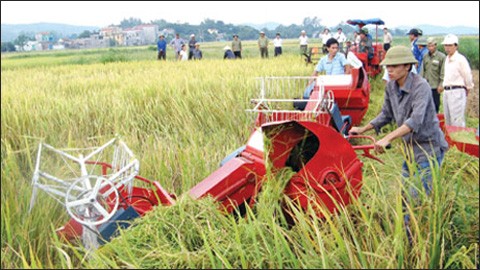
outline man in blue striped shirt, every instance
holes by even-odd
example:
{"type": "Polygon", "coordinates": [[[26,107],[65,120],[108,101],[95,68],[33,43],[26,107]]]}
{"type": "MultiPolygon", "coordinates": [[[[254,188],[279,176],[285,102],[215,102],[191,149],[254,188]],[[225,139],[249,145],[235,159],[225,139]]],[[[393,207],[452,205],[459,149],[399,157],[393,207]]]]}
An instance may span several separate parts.
{"type": "Polygon", "coordinates": [[[338,53],[339,49],[339,42],[334,38],[330,38],[326,43],[328,54],[321,58],[312,75],[313,77],[317,76],[319,72],[325,72],[326,75],[341,75],[350,73],[350,65],[346,58],[344,54],[338,53]]]}

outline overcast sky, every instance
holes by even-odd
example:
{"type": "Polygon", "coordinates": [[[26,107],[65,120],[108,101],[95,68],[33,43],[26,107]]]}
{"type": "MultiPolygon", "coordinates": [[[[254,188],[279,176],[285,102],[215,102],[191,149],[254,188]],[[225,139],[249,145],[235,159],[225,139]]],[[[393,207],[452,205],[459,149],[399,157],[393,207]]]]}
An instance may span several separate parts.
{"type": "Polygon", "coordinates": [[[198,24],[207,18],[234,24],[249,23],[259,24],[267,22],[276,22],[284,25],[301,24],[304,18],[316,16],[321,19],[321,24],[331,27],[349,19],[356,19],[381,18],[387,27],[410,26],[429,24],[443,26],[461,26],[479,27],[479,1],[437,1],[433,2],[421,1],[408,2],[400,1],[396,2],[348,1],[341,2],[327,1],[304,2],[302,1],[272,2],[257,1],[253,2],[238,2],[234,1],[218,2],[202,1],[198,2],[132,1],[121,2],[91,1],[1,1],[1,24],[24,24],[44,22],[69,24],[74,25],[103,27],[112,24],[119,24],[123,19],[132,17],[140,19],[144,22],[161,19],[171,22],[198,24]]]}

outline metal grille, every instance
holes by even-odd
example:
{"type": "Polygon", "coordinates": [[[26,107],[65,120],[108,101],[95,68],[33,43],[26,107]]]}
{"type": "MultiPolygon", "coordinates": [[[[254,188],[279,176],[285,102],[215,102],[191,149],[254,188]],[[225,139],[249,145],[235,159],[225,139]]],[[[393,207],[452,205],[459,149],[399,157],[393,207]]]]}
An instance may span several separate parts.
{"type": "Polygon", "coordinates": [[[317,78],[307,77],[265,77],[257,79],[257,86],[260,90],[260,94],[259,98],[250,100],[254,107],[246,111],[251,112],[258,113],[261,124],[286,120],[307,121],[316,121],[319,114],[326,113],[328,109],[333,101],[333,97],[332,93],[325,94],[324,84],[318,81],[319,93],[318,98],[301,99],[300,97],[309,96],[309,91],[313,90],[313,86],[317,83],[317,78]],[[295,108],[293,103],[309,102],[303,111],[295,108]]]}

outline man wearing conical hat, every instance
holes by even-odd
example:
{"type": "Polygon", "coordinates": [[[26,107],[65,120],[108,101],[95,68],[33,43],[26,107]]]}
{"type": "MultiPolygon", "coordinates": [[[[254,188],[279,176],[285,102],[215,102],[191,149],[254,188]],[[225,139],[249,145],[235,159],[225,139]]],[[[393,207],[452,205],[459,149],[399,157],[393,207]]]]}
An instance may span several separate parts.
{"type": "MultiPolygon", "coordinates": [[[[419,74],[414,74],[410,71],[417,62],[409,48],[402,46],[398,46],[390,48],[381,64],[385,65],[390,79],[386,86],[384,102],[380,114],[364,127],[352,127],[349,134],[361,134],[372,129],[378,131],[387,124],[394,122],[397,127],[375,143],[375,151],[382,154],[385,148],[398,138],[402,138],[404,158],[402,169],[402,175],[405,179],[404,184],[409,191],[410,196],[405,198],[405,202],[410,198],[418,199],[418,192],[424,190],[428,196],[432,190],[432,179],[431,166],[438,168],[442,164],[443,158],[448,146],[443,133],[440,128],[432,97],[430,85],[419,74]],[[421,175],[421,182],[422,188],[414,187],[420,183],[415,183],[414,175],[421,175]]],[[[411,232],[409,226],[410,215],[405,213],[404,218],[408,239],[412,241],[411,232]]]]}

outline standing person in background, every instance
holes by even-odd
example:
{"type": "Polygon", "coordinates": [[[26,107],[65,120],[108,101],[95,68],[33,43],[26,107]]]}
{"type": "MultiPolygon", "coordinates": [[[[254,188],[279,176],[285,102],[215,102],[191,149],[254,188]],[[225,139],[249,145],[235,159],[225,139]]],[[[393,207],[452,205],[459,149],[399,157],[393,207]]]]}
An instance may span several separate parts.
{"type": "Polygon", "coordinates": [[[164,38],[164,36],[165,35],[161,34],[157,43],[158,56],[157,57],[158,60],[166,60],[166,52],[167,44],[164,38]]]}
{"type": "Polygon", "coordinates": [[[322,34],[320,35],[322,40],[322,50],[323,54],[327,54],[328,52],[328,50],[326,44],[329,39],[332,38],[332,34],[331,36],[330,31],[328,28],[325,28],[322,34]]]}
{"type": "Polygon", "coordinates": [[[454,126],[465,127],[465,113],[468,91],[473,90],[474,86],[471,69],[467,60],[463,55],[458,52],[458,37],[452,34],[448,34],[443,41],[444,48],[447,55],[445,60],[444,73],[443,88],[445,91],[443,97],[443,104],[445,119],[445,124],[454,126]]]}
{"type": "Polygon", "coordinates": [[[276,33],[276,37],[273,41],[274,47],[274,56],[276,57],[282,54],[282,41],[280,33],[276,33]]]}
{"type": "Polygon", "coordinates": [[[173,47],[176,54],[175,58],[176,58],[177,60],[179,55],[182,50],[182,45],[186,44],[185,43],[185,41],[181,38],[180,37],[179,33],[176,33],[176,37],[170,42],[170,45],[173,47]]]}
{"type": "Polygon", "coordinates": [[[391,33],[389,32],[387,27],[384,27],[383,32],[384,32],[383,39],[383,48],[386,53],[390,47],[393,40],[391,33]]]}
{"type": "Polygon", "coordinates": [[[233,37],[232,46],[232,50],[237,60],[242,58],[241,54],[242,50],[242,44],[240,39],[239,39],[237,34],[234,34],[233,37]]]}
{"type": "Polygon", "coordinates": [[[338,41],[339,45],[339,51],[343,53],[344,53],[344,42],[346,41],[346,37],[341,27],[340,26],[337,30],[337,32],[334,36],[334,38],[338,41]]]}
{"type": "Polygon", "coordinates": [[[299,35],[300,50],[300,54],[307,54],[308,46],[308,36],[306,34],[305,30],[302,30],[301,33],[300,37],[299,35]]]}
{"type": "Polygon", "coordinates": [[[189,51],[188,60],[191,60],[193,57],[193,51],[195,50],[195,46],[197,42],[195,38],[195,35],[193,34],[191,34],[189,42],[188,41],[189,51]]]}
{"type": "Polygon", "coordinates": [[[201,50],[200,49],[200,43],[197,42],[195,45],[195,48],[193,52],[193,59],[196,60],[201,60],[203,58],[203,54],[201,50]]]}
{"type": "Polygon", "coordinates": [[[418,47],[417,42],[419,36],[422,36],[423,32],[419,29],[415,28],[413,28],[406,34],[410,36],[409,37],[411,44],[411,50],[414,56],[418,63],[418,64],[415,65],[416,70],[417,68],[417,74],[419,70],[418,67],[418,66],[421,62],[421,53],[418,47]]]}
{"type": "Polygon", "coordinates": [[[261,57],[262,58],[268,58],[268,45],[269,41],[267,37],[266,38],[265,33],[266,32],[262,31],[260,32],[260,36],[258,40],[258,46],[260,51],[261,57]]]}
{"type": "Polygon", "coordinates": [[[422,70],[423,59],[426,54],[428,54],[427,43],[427,39],[424,37],[422,37],[417,40],[418,51],[419,49],[420,55],[418,60],[419,62],[417,68],[417,74],[420,74],[421,68],[422,70]]]}
{"type": "Polygon", "coordinates": [[[434,101],[436,113],[440,112],[439,111],[440,103],[440,94],[443,90],[444,68],[444,64],[446,56],[441,52],[437,50],[437,45],[436,41],[432,38],[428,38],[427,43],[428,53],[424,56],[421,70],[420,71],[420,75],[427,80],[432,90],[432,97],[434,101]]]}

